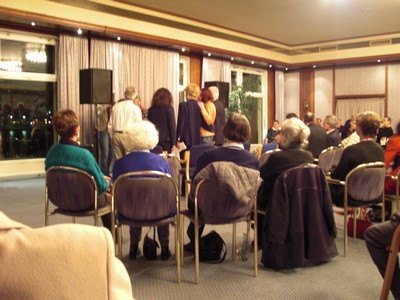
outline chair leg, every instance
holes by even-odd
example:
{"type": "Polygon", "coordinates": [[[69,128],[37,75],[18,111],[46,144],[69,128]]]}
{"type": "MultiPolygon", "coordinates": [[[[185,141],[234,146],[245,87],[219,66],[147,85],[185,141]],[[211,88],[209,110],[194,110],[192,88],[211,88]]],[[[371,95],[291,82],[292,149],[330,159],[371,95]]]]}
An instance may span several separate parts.
{"type": "Polygon", "coordinates": [[[198,230],[199,226],[197,222],[195,222],[195,281],[197,285],[199,282],[199,234],[198,230]]]}
{"type": "Polygon", "coordinates": [[[345,206],[344,211],[344,257],[346,257],[347,253],[347,236],[348,232],[347,223],[348,219],[347,206],[345,206]]]}
{"type": "MultiPolygon", "coordinates": [[[[253,233],[254,235],[254,276],[257,277],[258,273],[258,225],[257,212],[255,208],[254,213],[254,221],[253,219],[254,227],[253,233]]],[[[251,219],[248,223],[248,230],[250,230],[250,225],[251,219]]]]}
{"type": "Polygon", "coordinates": [[[120,223],[118,226],[117,224],[118,238],[118,254],[120,259],[122,260],[122,226],[120,223]]]}
{"type": "Polygon", "coordinates": [[[236,259],[236,223],[233,223],[232,234],[232,261],[235,261],[236,259]]]}
{"type": "Polygon", "coordinates": [[[181,227],[179,231],[180,239],[180,245],[181,247],[180,251],[181,259],[181,266],[183,266],[184,258],[184,218],[182,214],[180,217],[180,227],[181,227]]]}
{"type": "Polygon", "coordinates": [[[76,219],[73,215],[72,220],[72,221],[75,225],[76,219]]]}
{"type": "Polygon", "coordinates": [[[177,271],[177,281],[179,285],[181,281],[181,264],[180,260],[181,256],[180,252],[181,248],[180,243],[180,231],[181,233],[180,226],[180,217],[178,213],[175,218],[176,219],[175,230],[175,256],[177,271]]]}

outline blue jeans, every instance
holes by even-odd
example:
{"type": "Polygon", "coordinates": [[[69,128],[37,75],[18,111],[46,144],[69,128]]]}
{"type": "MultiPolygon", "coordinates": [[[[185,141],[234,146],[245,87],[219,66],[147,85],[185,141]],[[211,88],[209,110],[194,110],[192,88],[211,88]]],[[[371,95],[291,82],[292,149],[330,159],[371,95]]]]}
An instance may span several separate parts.
{"type": "Polygon", "coordinates": [[[109,176],[109,172],[113,154],[110,136],[108,131],[106,130],[107,131],[102,131],[98,133],[98,139],[100,151],[100,167],[104,175],[105,175],[109,176]]]}

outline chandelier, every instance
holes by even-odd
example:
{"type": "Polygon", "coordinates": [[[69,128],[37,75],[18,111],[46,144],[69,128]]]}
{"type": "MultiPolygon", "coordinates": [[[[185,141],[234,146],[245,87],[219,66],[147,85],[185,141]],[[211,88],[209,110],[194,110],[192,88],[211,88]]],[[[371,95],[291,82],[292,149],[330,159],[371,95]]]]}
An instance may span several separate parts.
{"type": "Polygon", "coordinates": [[[34,63],[46,63],[47,61],[47,55],[45,51],[45,46],[43,45],[39,46],[31,46],[26,49],[25,57],[26,59],[27,60],[34,63]]]}
{"type": "Polygon", "coordinates": [[[5,61],[0,61],[0,70],[4,71],[13,72],[22,72],[22,62],[17,60],[3,60],[5,61]]]}

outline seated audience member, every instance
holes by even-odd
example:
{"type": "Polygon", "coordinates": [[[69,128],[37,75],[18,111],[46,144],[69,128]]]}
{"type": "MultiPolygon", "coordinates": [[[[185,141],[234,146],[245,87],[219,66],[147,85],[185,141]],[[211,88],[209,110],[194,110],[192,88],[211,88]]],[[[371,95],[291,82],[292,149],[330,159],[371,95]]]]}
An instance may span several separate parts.
{"type": "Polygon", "coordinates": [[[201,91],[200,100],[198,103],[202,117],[200,130],[201,140],[201,144],[214,144],[215,130],[214,125],[216,118],[216,107],[214,103],[213,93],[207,88],[203,88],[201,91]]]}
{"type": "Polygon", "coordinates": [[[264,144],[269,143],[274,141],[276,135],[278,135],[280,131],[279,125],[279,121],[278,120],[274,120],[273,122],[273,126],[272,127],[268,129],[267,136],[264,138],[263,143],[264,144]]]}
{"type": "Polygon", "coordinates": [[[379,128],[376,140],[377,144],[378,143],[383,147],[385,147],[387,142],[389,139],[393,134],[393,130],[391,126],[391,118],[387,116],[383,117],[382,126],[379,128]]]}
{"type": "MultiPolygon", "coordinates": [[[[386,146],[384,153],[384,160],[387,170],[390,170],[390,175],[397,175],[400,169],[400,122],[399,122],[396,129],[397,133],[390,138],[386,146]]],[[[385,193],[392,194],[396,194],[396,180],[390,179],[386,179],[385,184],[385,193]]]]}
{"type": "Polygon", "coordinates": [[[275,134],[274,140],[263,145],[262,147],[261,154],[265,153],[265,152],[279,148],[280,133],[276,135],[275,134]]]}
{"type": "MultiPolygon", "coordinates": [[[[383,223],[376,224],[367,228],[364,233],[364,237],[366,244],[368,250],[373,261],[377,267],[382,277],[384,277],[386,269],[389,253],[387,250],[387,248],[391,243],[393,235],[399,222],[399,216],[395,213],[390,220],[383,223]]],[[[391,286],[391,291],[395,299],[400,299],[400,272],[398,258],[394,271],[393,278],[391,286]]]]}
{"type": "MultiPolygon", "coordinates": [[[[384,156],[383,149],[375,142],[376,134],[379,128],[380,118],[378,114],[374,112],[368,111],[367,112],[359,113],[356,117],[356,131],[360,139],[360,143],[355,144],[345,148],[337,167],[334,170],[330,176],[334,179],[345,180],[346,175],[353,169],[359,165],[364,163],[375,162],[379,161],[384,162],[384,156]]],[[[344,191],[342,186],[334,185],[330,185],[332,198],[332,202],[338,206],[342,207],[344,199],[344,191]]]]}
{"type": "MultiPolygon", "coordinates": [[[[117,160],[114,165],[113,170],[113,181],[115,182],[120,175],[130,172],[139,171],[146,171],[150,170],[154,171],[158,171],[172,175],[168,162],[161,156],[150,152],[149,150],[154,148],[158,142],[158,133],[153,123],[146,121],[142,121],[131,124],[128,128],[123,141],[124,147],[129,150],[130,153],[117,160]]],[[[158,236],[161,246],[161,260],[168,260],[171,255],[169,248],[169,224],[157,227],[158,236]]],[[[138,251],[138,247],[141,237],[142,227],[130,227],[130,247],[129,258],[135,261],[138,251]]]]}
{"type": "MultiPolygon", "coordinates": [[[[209,164],[213,162],[220,161],[234,162],[236,164],[240,166],[250,168],[254,170],[258,170],[258,160],[256,156],[244,149],[243,143],[251,138],[251,128],[248,119],[243,115],[234,113],[228,120],[224,127],[223,133],[227,141],[218,149],[206,151],[199,159],[193,177],[209,164]]],[[[194,228],[194,224],[190,223],[187,230],[187,234],[190,240],[189,244],[185,245],[185,251],[193,252],[195,235],[194,228]]],[[[194,204],[193,199],[189,199],[188,205],[189,210],[194,214],[194,204]]],[[[199,238],[200,238],[205,226],[200,224],[199,229],[199,238]]]]}
{"type": "Polygon", "coordinates": [[[310,134],[308,139],[308,143],[307,150],[308,150],[312,153],[314,158],[318,158],[321,152],[328,147],[328,137],[324,129],[319,125],[315,124],[315,120],[314,115],[312,112],[307,112],[305,116],[304,117],[304,123],[308,126],[310,130],[310,134]]]}
{"type": "Polygon", "coordinates": [[[347,134],[347,137],[343,139],[343,137],[341,143],[341,144],[343,148],[345,148],[351,145],[353,145],[360,142],[360,138],[357,133],[355,129],[356,129],[356,118],[357,117],[353,116],[352,117],[350,120],[346,121],[346,126],[345,124],[346,130],[345,137],[347,134]]]}
{"type": "MultiPolygon", "coordinates": [[[[257,201],[258,203],[258,207],[265,210],[268,206],[270,194],[271,195],[276,178],[284,171],[288,169],[299,165],[303,163],[313,163],[313,157],[311,152],[304,150],[307,146],[310,130],[299,118],[290,118],[285,121],[282,126],[281,135],[279,145],[283,150],[272,154],[264,165],[260,169],[260,176],[263,180],[262,184],[260,188],[257,201]]],[[[259,222],[259,233],[261,238],[261,236],[263,222],[259,222]]],[[[259,220],[264,219],[261,215],[259,220]]]]}
{"type": "Polygon", "coordinates": [[[346,138],[355,131],[355,116],[353,116],[345,122],[343,132],[342,131],[341,136],[342,140],[346,138]]]}
{"type": "Polygon", "coordinates": [[[130,278],[123,264],[115,257],[113,241],[109,230],[92,226],[76,224],[60,224],[34,229],[12,220],[0,211],[0,299],[116,299],[133,299],[130,278]]]}
{"type": "Polygon", "coordinates": [[[342,135],[345,130],[345,128],[342,123],[341,120],[342,119],[337,118],[337,122],[336,129],[338,130],[339,134],[341,137],[341,139],[343,139],[342,135]]]}
{"type": "MultiPolygon", "coordinates": [[[[86,149],[79,147],[79,133],[80,127],[78,117],[74,111],[68,109],[56,112],[53,118],[53,128],[55,131],[61,138],[58,144],[54,144],[50,149],[45,160],[45,170],[53,166],[60,166],[58,165],[73,167],[87,172],[94,177],[97,185],[98,195],[103,195],[106,191],[109,185],[110,177],[104,175],[92,154],[86,149]]],[[[111,230],[111,218],[110,213],[101,217],[104,226],[111,230]]],[[[104,196],[100,196],[98,204],[100,208],[108,204],[104,196]]]]}
{"type": "Polygon", "coordinates": [[[337,124],[337,120],[336,116],[332,115],[329,115],[324,119],[323,126],[327,133],[328,137],[328,147],[334,146],[338,146],[341,142],[341,138],[338,129],[336,128],[337,124]]]}
{"type": "Polygon", "coordinates": [[[296,113],[290,112],[291,113],[287,113],[286,118],[287,119],[294,118],[298,118],[298,115],[296,113]]]}

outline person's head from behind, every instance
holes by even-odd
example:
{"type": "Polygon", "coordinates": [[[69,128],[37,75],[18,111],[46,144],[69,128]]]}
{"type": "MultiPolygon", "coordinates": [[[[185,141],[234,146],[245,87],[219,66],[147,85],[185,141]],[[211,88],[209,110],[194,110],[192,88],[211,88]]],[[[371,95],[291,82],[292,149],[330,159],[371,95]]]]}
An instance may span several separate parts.
{"type": "Polygon", "coordinates": [[[136,91],[134,87],[135,86],[129,86],[125,88],[125,94],[124,92],[125,99],[132,100],[134,100],[137,96],[136,91]]]}
{"type": "Polygon", "coordinates": [[[304,117],[304,123],[308,125],[311,124],[313,124],[315,121],[314,114],[311,112],[307,112],[304,117]]]}
{"type": "Polygon", "coordinates": [[[380,126],[381,120],[378,114],[372,111],[368,111],[357,114],[356,119],[356,131],[360,138],[372,138],[374,139],[378,131],[380,126]]]}
{"type": "Polygon", "coordinates": [[[133,101],[136,106],[141,107],[141,100],[139,96],[136,96],[133,100],[133,101]]]}
{"type": "Polygon", "coordinates": [[[209,88],[203,88],[201,91],[200,100],[201,98],[201,100],[204,104],[210,101],[214,101],[213,95],[212,94],[209,88]]]}
{"type": "Polygon", "coordinates": [[[186,94],[186,99],[193,99],[197,100],[199,97],[201,92],[200,87],[193,83],[189,83],[191,84],[188,84],[184,90],[184,91],[186,94]]]}
{"type": "Polygon", "coordinates": [[[149,150],[153,149],[158,143],[159,139],[159,135],[157,130],[154,124],[148,121],[144,120],[143,121],[135,122],[128,126],[125,139],[125,147],[129,152],[136,151],[149,150]]]}
{"type": "Polygon", "coordinates": [[[218,100],[219,98],[219,91],[218,87],[214,86],[210,86],[209,89],[211,91],[214,101],[218,100]]]}
{"type": "Polygon", "coordinates": [[[323,126],[327,132],[328,131],[329,131],[336,128],[338,122],[336,116],[334,115],[327,115],[324,120],[323,122],[323,126]]]}
{"type": "Polygon", "coordinates": [[[305,148],[308,144],[308,138],[310,134],[310,130],[300,119],[296,118],[290,118],[285,121],[282,126],[281,130],[281,134],[279,144],[281,148],[286,149],[294,149],[305,148]]]}
{"type": "Polygon", "coordinates": [[[344,127],[345,127],[346,132],[350,133],[354,132],[354,131],[356,127],[356,120],[355,116],[352,116],[352,118],[347,120],[345,123],[344,127]]]}
{"type": "Polygon", "coordinates": [[[62,138],[71,139],[76,137],[77,139],[79,136],[79,122],[78,117],[74,111],[67,109],[65,110],[61,110],[56,112],[53,118],[53,128],[56,132],[62,138]]]}
{"type": "Polygon", "coordinates": [[[297,114],[292,112],[291,112],[286,115],[286,119],[294,118],[298,118],[297,114]]]}
{"type": "Polygon", "coordinates": [[[158,107],[160,107],[172,105],[173,98],[172,95],[168,89],[164,88],[159,88],[154,94],[152,98],[152,102],[151,106],[158,107]]]}
{"type": "Polygon", "coordinates": [[[243,115],[236,113],[234,113],[228,120],[223,129],[223,133],[225,137],[228,141],[240,143],[243,143],[250,140],[251,136],[251,129],[250,124],[247,118],[243,115]]]}

